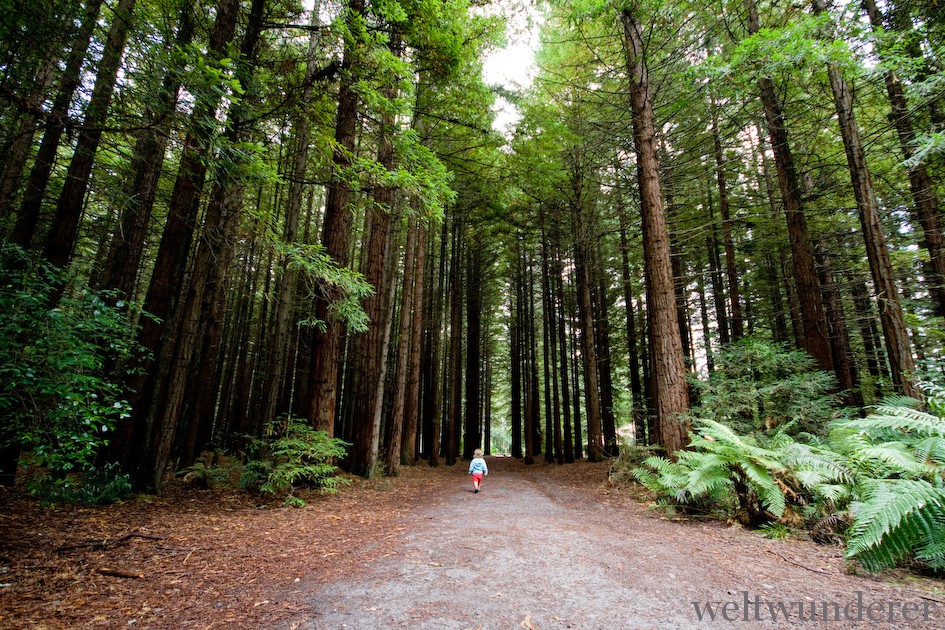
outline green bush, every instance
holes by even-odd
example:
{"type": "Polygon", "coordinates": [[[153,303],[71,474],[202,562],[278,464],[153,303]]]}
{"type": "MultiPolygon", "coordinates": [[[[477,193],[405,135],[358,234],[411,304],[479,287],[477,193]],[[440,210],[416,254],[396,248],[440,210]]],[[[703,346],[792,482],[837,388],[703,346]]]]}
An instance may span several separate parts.
{"type": "MultiPolygon", "coordinates": [[[[786,433],[741,435],[715,420],[695,419],[689,451],[680,452],[676,461],[650,456],[635,473],[641,483],[658,494],[663,503],[689,509],[714,510],[734,515],[741,523],[756,526],[780,520],[789,510],[805,515],[816,529],[828,521],[833,524],[820,534],[825,541],[847,536],[846,557],[859,561],[867,570],[878,571],[912,558],[938,571],[945,567],[945,393],[936,383],[919,383],[926,396],[927,411],[918,408],[919,401],[891,397],[867,417],[832,421],[828,437],[805,434],[791,436],[786,433]]],[[[768,532],[781,531],[769,523],[768,532]]]]}
{"type": "Polygon", "coordinates": [[[131,496],[132,488],[129,474],[122,474],[117,463],[112,463],[100,468],[91,468],[82,475],[71,475],[65,478],[57,479],[47,476],[40,477],[29,485],[30,492],[46,503],[75,503],[87,505],[104,505],[111,504],[131,496]]]}
{"type": "Polygon", "coordinates": [[[646,487],[681,506],[695,504],[712,505],[721,510],[731,512],[743,524],[755,526],[779,518],[785,510],[785,498],[779,477],[784,471],[784,464],[780,461],[777,451],[760,444],[756,438],[739,435],[723,424],[708,419],[696,419],[689,450],[680,452],[675,462],[659,457],[650,457],[643,462],[644,466],[635,471],[637,479],[646,487]]]}
{"type": "Polygon", "coordinates": [[[779,345],[752,338],[744,338],[725,347],[717,358],[716,369],[706,382],[696,380],[692,382],[699,404],[692,409],[692,416],[714,420],[725,424],[741,434],[755,431],[775,431],[820,433],[840,413],[839,400],[834,392],[835,380],[831,373],[817,370],[813,359],[805,352],[787,349],[779,345]]]}
{"type": "Polygon", "coordinates": [[[31,452],[30,464],[60,476],[90,467],[100,447],[106,444],[117,423],[128,416],[130,410],[117,366],[126,365],[138,349],[126,305],[107,292],[66,292],[56,303],[55,298],[69,280],[64,273],[47,265],[33,265],[20,250],[8,247],[2,251],[0,267],[0,412],[4,425],[0,433],[0,448],[19,445],[24,452],[31,452]]]}
{"type": "Polygon", "coordinates": [[[253,449],[259,453],[258,458],[249,461],[245,467],[240,483],[245,488],[253,487],[260,481],[258,488],[262,492],[274,495],[283,495],[286,505],[299,506],[306,504],[303,500],[293,494],[296,488],[303,487],[315,488],[327,493],[335,493],[341,485],[351,483],[348,479],[337,475],[338,469],[333,463],[345,455],[348,444],[338,438],[330,438],[326,432],[315,430],[302,419],[286,418],[269,424],[266,433],[268,439],[264,442],[258,440],[253,449]]]}

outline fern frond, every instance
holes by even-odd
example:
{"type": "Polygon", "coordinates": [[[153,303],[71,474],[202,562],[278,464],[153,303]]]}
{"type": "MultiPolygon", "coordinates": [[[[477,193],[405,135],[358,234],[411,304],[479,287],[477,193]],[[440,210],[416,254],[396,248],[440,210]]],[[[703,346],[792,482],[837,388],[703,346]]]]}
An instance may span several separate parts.
{"type": "Polygon", "coordinates": [[[945,437],[945,420],[934,415],[918,410],[906,407],[890,407],[882,406],[877,409],[877,413],[872,414],[865,418],[859,418],[843,421],[838,424],[859,431],[864,431],[871,434],[887,431],[899,433],[906,432],[924,436],[934,436],[945,437]]]}
{"type": "Polygon", "coordinates": [[[919,542],[942,539],[941,523],[945,515],[945,492],[924,481],[904,479],[873,481],[867,487],[867,499],[857,510],[845,556],[859,560],[870,572],[891,566],[908,555],[919,542]]]}
{"type": "Polygon", "coordinates": [[[922,471],[922,465],[902,442],[887,442],[862,448],[856,458],[860,460],[871,460],[885,465],[888,474],[897,472],[914,474],[922,471]]]}
{"type": "Polygon", "coordinates": [[[783,514],[785,507],[785,499],[781,487],[776,483],[767,467],[748,461],[742,463],[740,467],[750,481],[753,488],[758,495],[763,505],[774,514],[779,517],[783,514]]]}
{"type": "Polygon", "coordinates": [[[713,492],[731,485],[731,480],[729,472],[724,466],[709,466],[697,468],[688,473],[686,487],[689,493],[695,497],[699,497],[707,495],[713,492]]]}

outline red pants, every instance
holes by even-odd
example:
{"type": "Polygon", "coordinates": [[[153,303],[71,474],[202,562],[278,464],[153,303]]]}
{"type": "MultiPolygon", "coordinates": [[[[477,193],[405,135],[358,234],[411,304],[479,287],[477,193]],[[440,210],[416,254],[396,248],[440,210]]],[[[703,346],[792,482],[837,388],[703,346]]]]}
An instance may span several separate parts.
{"type": "Polygon", "coordinates": [[[476,485],[480,484],[483,478],[483,473],[473,473],[472,476],[473,480],[476,485]]]}

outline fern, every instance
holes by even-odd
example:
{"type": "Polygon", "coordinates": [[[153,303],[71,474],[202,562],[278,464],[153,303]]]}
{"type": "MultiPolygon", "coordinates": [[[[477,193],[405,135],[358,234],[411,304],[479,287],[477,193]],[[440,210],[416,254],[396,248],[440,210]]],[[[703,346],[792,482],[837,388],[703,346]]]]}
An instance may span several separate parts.
{"type": "Polygon", "coordinates": [[[890,567],[908,556],[917,547],[930,550],[932,558],[941,558],[939,543],[945,520],[945,490],[922,480],[898,479],[870,481],[865,487],[865,500],[855,512],[856,520],[852,526],[845,557],[857,559],[867,570],[875,571],[890,567]]]}

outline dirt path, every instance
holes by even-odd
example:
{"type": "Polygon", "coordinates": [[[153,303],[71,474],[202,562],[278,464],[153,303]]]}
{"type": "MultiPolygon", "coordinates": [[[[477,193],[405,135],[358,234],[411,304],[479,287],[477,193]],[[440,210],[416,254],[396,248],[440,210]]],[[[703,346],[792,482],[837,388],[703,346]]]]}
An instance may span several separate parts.
{"type": "Polygon", "coordinates": [[[259,504],[245,493],[198,490],[177,483],[163,497],[145,497],[106,507],[57,506],[47,509],[23,494],[0,494],[0,628],[246,628],[318,630],[408,628],[483,630],[623,629],[627,630],[722,627],[885,628],[945,628],[945,583],[905,574],[897,581],[851,575],[838,547],[820,546],[801,540],[771,541],[743,529],[715,522],[667,521],[606,482],[607,464],[537,465],[529,467],[511,459],[492,459],[482,493],[473,494],[464,464],[434,469],[418,465],[394,480],[355,480],[353,487],[334,497],[309,496],[309,506],[299,510],[259,504]]]}
{"type": "Polygon", "coordinates": [[[838,549],[801,542],[770,541],[748,531],[721,525],[661,521],[634,503],[569,484],[560,469],[540,466],[525,472],[517,461],[493,460],[481,493],[475,495],[462,475],[401,519],[402,535],[375,548],[361,572],[325,585],[300,585],[299,600],[311,608],[295,622],[306,628],[546,629],[551,628],[690,628],[722,626],[737,622],[742,627],[786,627],[784,612],[805,628],[883,627],[942,628],[945,605],[929,600],[929,591],[905,589],[847,574],[838,549]],[[800,602],[804,604],[803,620],[798,618],[800,602]]]}

